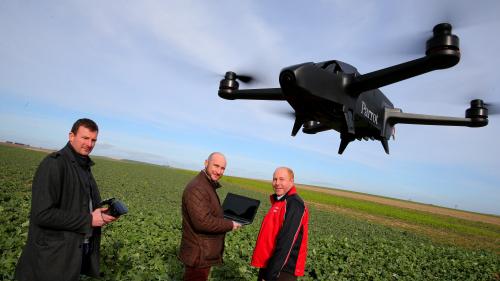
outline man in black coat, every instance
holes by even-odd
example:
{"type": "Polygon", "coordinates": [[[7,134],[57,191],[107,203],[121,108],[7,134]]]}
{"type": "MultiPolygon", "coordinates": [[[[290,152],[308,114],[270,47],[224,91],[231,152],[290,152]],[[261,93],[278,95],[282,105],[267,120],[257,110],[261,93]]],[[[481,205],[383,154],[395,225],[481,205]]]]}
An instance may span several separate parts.
{"type": "Polygon", "coordinates": [[[15,278],[20,281],[62,281],[79,280],[80,274],[84,274],[95,277],[99,277],[99,254],[101,227],[117,219],[105,213],[107,208],[96,208],[101,199],[97,185],[91,172],[92,161],[89,156],[97,140],[98,128],[94,121],[84,118],[76,121],[69,134],[69,142],[64,148],[47,156],[40,164],[35,174],[32,185],[32,198],[28,238],[15,271],[15,278]]]}

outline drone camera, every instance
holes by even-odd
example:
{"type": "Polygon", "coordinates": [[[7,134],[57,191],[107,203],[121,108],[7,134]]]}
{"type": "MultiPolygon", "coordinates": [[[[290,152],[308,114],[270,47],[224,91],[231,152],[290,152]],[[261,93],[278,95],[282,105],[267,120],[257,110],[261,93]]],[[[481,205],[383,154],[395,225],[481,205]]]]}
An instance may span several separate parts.
{"type": "Polygon", "coordinates": [[[320,124],[319,122],[315,121],[306,121],[303,125],[303,129],[302,131],[307,134],[315,134],[318,132],[314,131],[314,129],[315,127],[320,124]]]}
{"type": "Polygon", "coordinates": [[[280,73],[280,75],[279,79],[280,83],[283,87],[295,85],[296,78],[293,72],[289,70],[285,70],[280,73]]]}

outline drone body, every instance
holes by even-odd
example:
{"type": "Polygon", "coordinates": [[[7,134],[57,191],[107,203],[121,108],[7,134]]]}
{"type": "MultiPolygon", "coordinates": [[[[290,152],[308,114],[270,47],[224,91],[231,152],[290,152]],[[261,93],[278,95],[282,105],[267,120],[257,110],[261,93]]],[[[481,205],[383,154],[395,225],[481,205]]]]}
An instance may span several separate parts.
{"type": "Polygon", "coordinates": [[[464,118],[402,113],[400,109],[395,108],[391,102],[378,88],[390,84],[434,70],[448,68],[457,64],[460,59],[459,38],[451,33],[451,25],[444,23],[434,26],[434,36],[427,41],[426,56],[418,59],[362,75],[351,65],[335,60],[318,63],[305,63],[284,68],[279,75],[280,88],[256,89],[239,89],[239,83],[235,80],[249,81],[249,77],[237,75],[233,72],[227,72],[219,87],[219,96],[226,99],[283,100],[287,101],[295,111],[295,120],[292,131],[294,137],[301,127],[304,133],[313,134],[328,130],[334,130],[340,133],[341,141],[338,153],[342,154],[349,143],[354,140],[368,139],[381,141],[385,151],[389,154],[388,141],[394,131],[394,125],[398,123],[432,125],[482,127],[488,124],[488,111],[482,100],[473,100],[464,118]]]}

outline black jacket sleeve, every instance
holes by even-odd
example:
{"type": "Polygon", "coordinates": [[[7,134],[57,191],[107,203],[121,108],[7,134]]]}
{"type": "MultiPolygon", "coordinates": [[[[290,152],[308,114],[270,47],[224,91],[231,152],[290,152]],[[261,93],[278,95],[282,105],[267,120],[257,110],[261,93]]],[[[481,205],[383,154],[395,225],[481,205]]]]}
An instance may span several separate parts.
{"type": "Polygon", "coordinates": [[[297,235],[300,230],[301,222],[305,211],[305,207],[303,203],[292,196],[287,199],[286,210],[285,216],[282,228],[277,237],[275,250],[268,263],[264,279],[267,281],[276,280],[278,277],[280,272],[285,265],[288,257],[293,247],[297,235]]]}
{"type": "MultiPolygon", "coordinates": [[[[66,172],[62,160],[52,155],[45,158],[40,165],[34,177],[32,188],[32,205],[31,216],[32,222],[41,227],[56,230],[60,230],[71,231],[81,233],[90,233],[92,230],[91,224],[92,216],[87,212],[74,211],[64,208],[61,198],[63,189],[67,192],[77,192],[72,188],[67,186],[63,186],[65,181],[63,175],[66,172]]],[[[77,182],[77,179],[72,180],[77,182]]]]}

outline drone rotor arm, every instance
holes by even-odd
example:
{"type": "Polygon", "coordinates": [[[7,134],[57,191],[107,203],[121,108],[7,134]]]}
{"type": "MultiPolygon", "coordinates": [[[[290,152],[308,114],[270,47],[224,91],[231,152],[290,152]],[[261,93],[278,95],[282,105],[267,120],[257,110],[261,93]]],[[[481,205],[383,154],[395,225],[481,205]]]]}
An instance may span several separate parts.
{"type": "Polygon", "coordinates": [[[386,109],[385,117],[387,122],[392,125],[399,123],[404,124],[429,125],[454,126],[481,127],[485,126],[489,123],[487,118],[465,118],[442,116],[429,115],[408,113],[404,113],[396,109],[386,109]]]}
{"type": "Polygon", "coordinates": [[[424,57],[392,66],[355,77],[351,81],[346,87],[348,92],[352,95],[358,95],[365,91],[379,88],[391,84],[436,70],[450,67],[458,63],[458,59],[447,64],[442,63],[451,57],[450,61],[453,59],[457,58],[457,54],[446,50],[438,54],[428,55],[424,57]]]}
{"type": "Polygon", "coordinates": [[[396,65],[355,77],[347,83],[346,87],[348,92],[352,95],[356,96],[365,91],[375,89],[416,76],[432,71],[442,69],[449,68],[455,65],[459,62],[461,56],[459,46],[459,38],[455,35],[451,34],[451,24],[443,23],[435,26],[433,30],[434,36],[426,42],[426,54],[424,57],[396,65]]]}
{"type": "Polygon", "coordinates": [[[263,88],[261,89],[241,89],[243,90],[235,89],[219,89],[218,95],[222,98],[230,100],[240,99],[253,100],[286,100],[280,88],[263,88]]]}

